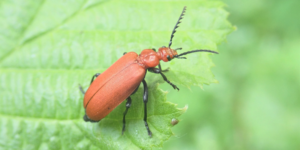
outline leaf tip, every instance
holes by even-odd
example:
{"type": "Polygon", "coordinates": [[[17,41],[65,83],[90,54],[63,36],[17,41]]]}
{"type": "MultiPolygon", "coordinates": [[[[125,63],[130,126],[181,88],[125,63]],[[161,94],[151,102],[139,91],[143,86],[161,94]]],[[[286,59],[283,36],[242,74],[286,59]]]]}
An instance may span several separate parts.
{"type": "Polygon", "coordinates": [[[182,108],[183,112],[186,112],[188,108],[188,104],[187,106],[186,104],[184,108],[182,108]]]}

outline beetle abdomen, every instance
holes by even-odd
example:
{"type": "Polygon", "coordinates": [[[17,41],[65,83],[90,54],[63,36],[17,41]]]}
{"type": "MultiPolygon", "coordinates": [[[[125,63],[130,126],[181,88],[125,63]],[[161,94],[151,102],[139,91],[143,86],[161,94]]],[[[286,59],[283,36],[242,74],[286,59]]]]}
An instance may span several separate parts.
{"type": "Polygon", "coordinates": [[[91,119],[95,121],[99,121],[111,112],[115,108],[134,92],[145,76],[146,70],[138,64],[136,62],[137,54],[133,52],[129,52],[123,56],[104,72],[95,79],[87,91],[84,98],[84,108],[85,106],[87,116],[91,119]]]}

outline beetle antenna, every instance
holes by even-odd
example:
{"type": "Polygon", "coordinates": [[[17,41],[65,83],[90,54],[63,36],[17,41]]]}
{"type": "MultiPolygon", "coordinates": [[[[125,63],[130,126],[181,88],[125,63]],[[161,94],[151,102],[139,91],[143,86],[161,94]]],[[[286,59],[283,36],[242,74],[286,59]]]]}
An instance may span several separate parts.
{"type": "Polygon", "coordinates": [[[176,58],[182,58],[180,59],[184,58],[185,60],[185,57],[179,57],[181,56],[196,52],[208,52],[212,53],[219,54],[218,52],[210,50],[194,50],[186,52],[185,52],[181,54],[174,56],[176,58]]]}
{"type": "Polygon", "coordinates": [[[174,56],[175,58],[182,59],[188,59],[186,57],[182,57],[174,56]]]}
{"type": "Polygon", "coordinates": [[[182,48],[175,48],[177,49],[173,49],[176,50],[182,50],[182,48]]]}
{"type": "Polygon", "coordinates": [[[184,6],[183,10],[174,28],[172,32],[169,44],[169,49],[172,44],[172,40],[174,36],[174,34],[176,31],[176,29],[180,26],[178,26],[181,22],[180,21],[183,17],[186,10],[186,6],[184,6]]]}

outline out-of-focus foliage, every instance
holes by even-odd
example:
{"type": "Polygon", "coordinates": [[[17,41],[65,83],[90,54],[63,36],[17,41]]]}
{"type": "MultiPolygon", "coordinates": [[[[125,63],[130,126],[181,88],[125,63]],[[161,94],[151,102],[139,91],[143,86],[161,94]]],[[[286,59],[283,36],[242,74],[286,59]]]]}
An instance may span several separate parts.
{"type": "MultiPolygon", "coordinates": [[[[228,42],[223,44],[220,49],[221,53],[213,58],[216,66],[213,70],[219,83],[208,86],[204,86],[204,91],[195,87],[178,92],[170,90],[168,95],[168,99],[181,104],[181,106],[188,104],[190,109],[181,117],[181,121],[176,125],[175,130],[177,137],[171,139],[164,147],[165,149],[180,150],[198,149],[205,150],[222,150],[226,149],[235,150],[300,150],[300,57],[300,21],[299,17],[300,11],[299,7],[300,5],[300,0],[279,1],[265,0],[243,1],[233,0],[224,0],[228,5],[227,9],[230,13],[229,19],[233,24],[237,26],[237,31],[233,32],[228,38],[228,42]]],[[[168,88],[166,84],[164,88],[168,88]]]]}

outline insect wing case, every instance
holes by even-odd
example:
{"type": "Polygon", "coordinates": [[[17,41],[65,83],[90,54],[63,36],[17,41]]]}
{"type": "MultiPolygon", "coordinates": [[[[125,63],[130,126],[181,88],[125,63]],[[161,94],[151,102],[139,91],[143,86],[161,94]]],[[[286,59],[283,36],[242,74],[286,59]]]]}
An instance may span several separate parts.
{"type": "Polygon", "coordinates": [[[95,79],[86,92],[84,99],[84,108],[85,106],[87,116],[91,119],[95,121],[99,121],[111,112],[115,108],[133,93],[134,91],[139,85],[145,76],[146,70],[138,64],[136,63],[137,53],[131,52],[126,54],[119,59],[111,66],[104,72],[95,79]]]}

